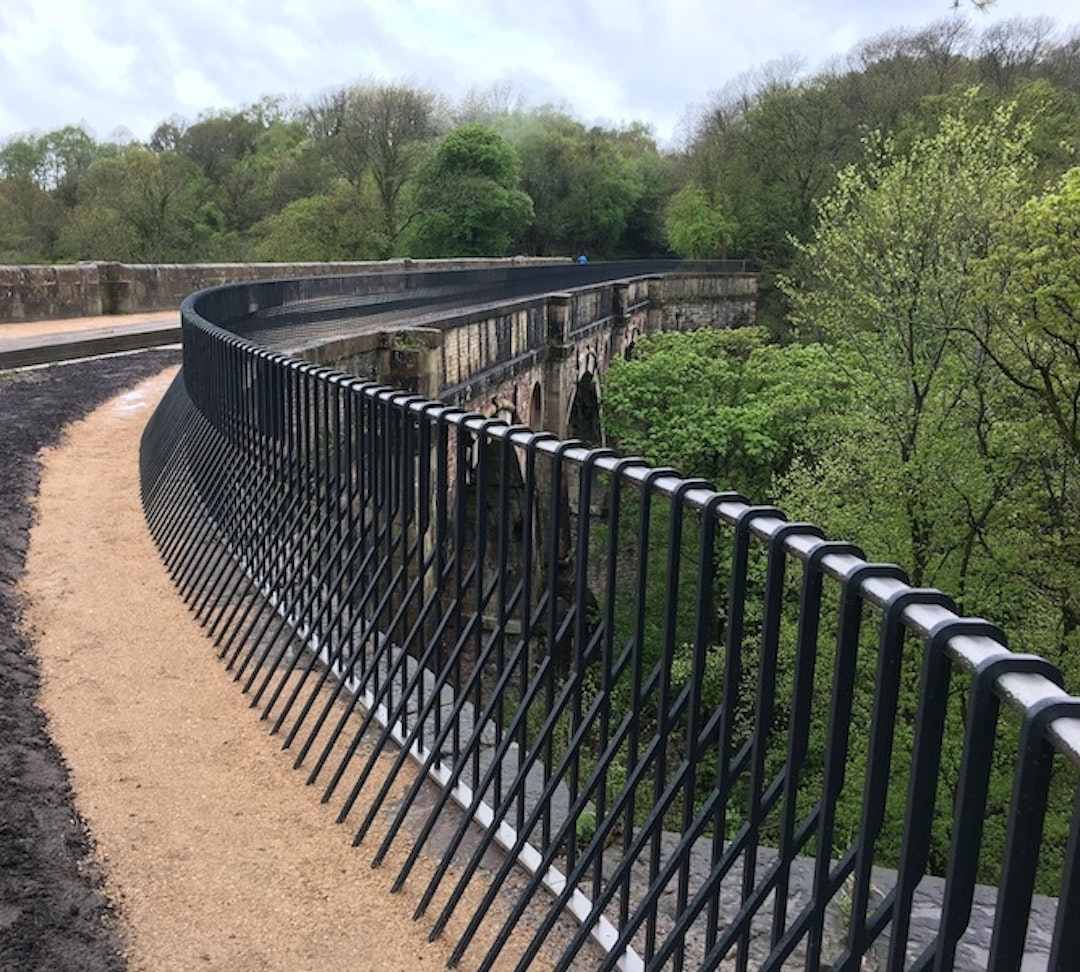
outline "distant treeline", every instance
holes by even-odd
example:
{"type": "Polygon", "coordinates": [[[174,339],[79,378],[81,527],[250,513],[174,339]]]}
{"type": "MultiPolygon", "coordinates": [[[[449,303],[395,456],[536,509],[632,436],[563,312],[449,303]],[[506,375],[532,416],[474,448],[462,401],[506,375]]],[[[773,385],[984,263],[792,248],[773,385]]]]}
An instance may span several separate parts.
{"type": "Polygon", "coordinates": [[[1048,176],[1068,165],[1080,133],[1080,36],[1065,37],[1046,19],[1016,19],[979,31],[958,15],[916,31],[891,33],[862,43],[841,62],[809,77],[789,62],[765,65],[689,111],[679,147],[660,150],[648,126],[587,127],[559,108],[526,106],[510,85],[497,87],[453,103],[437,92],[399,83],[368,82],[340,87],[306,103],[271,96],[235,111],[164,120],[146,143],[97,140],[79,126],[11,138],[0,147],[0,262],[49,263],[88,259],[151,262],[378,259],[396,256],[589,254],[593,258],[738,255],[758,260],[770,275],[789,266],[795,239],[806,239],[816,219],[816,204],[834,184],[838,170],[859,156],[862,137],[877,129],[908,140],[931,125],[960,90],[978,85],[986,103],[1017,97],[1040,128],[1039,150],[1048,176]]]}

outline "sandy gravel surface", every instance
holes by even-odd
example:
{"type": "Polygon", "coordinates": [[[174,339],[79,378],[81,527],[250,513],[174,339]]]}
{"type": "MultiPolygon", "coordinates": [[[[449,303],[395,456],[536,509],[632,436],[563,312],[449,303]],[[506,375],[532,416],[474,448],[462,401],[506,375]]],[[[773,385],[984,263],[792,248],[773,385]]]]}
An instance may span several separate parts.
{"type": "Polygon", "coordinates": [[[71,334],[88,331],[119,329],[145,324],[165,324],[171,322],[179,322],[180,316],[177,310],[126,315],[102,315],[90,317],[55,319],[46,321],[14,322],[0,323],[0,347],[4,347],[5,343],[46,336],[71,334]]]}
{"type": "Polygon", "coordinates": [[[51,740],[38,702],[40,681],[36,651],[23,626],[25,598],[19,586],[24,572],[34,500],[40,478],[39,451],[60,441],[64,428],[126,388],[179,360],[176,350],[157,350],[0,374],[0,971],[15,972],[41,969],[56,972],[118,972],[124,968],[118,945],[113,909],[100,891],[101,875],[92,854],[92,839],[76,806],[62,755],[51,740]]]}
{"type": "MultiPolygon", "coordinates": [[[[129,969],[138,970],[389,970],[443,967],[452,947],[455,927],[434,943],[427,943],[428,923],[411,921],[422,883],[412,878],[401,893],[392,896],[393,860],[376,871],[368,866],[375,842],[350,848],[354,826],[333,824],[336,807],[323,805],[248,706],[201,630],[175,593],[146,529],[138,499],[138,442],[143,426],[171,377],[171,370],[114,399],[69,429],[60,447],[46,450],[23,587],[29,601],[24,620],[36,646],[41,675],[40,705],[48,717],[49,732],[69,766],[78,808],[93,837],[129,969]]],[[[464,905],[453,920],[462,927],[471,910],[464,905]]]]}

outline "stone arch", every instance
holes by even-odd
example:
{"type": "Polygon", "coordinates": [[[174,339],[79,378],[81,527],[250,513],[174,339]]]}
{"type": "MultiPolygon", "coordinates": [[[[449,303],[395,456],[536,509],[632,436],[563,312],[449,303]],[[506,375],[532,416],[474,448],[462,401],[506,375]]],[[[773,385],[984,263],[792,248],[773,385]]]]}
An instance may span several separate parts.
{"type": "Polygon", "coordinates": [[[634,356],[636,343],[642,338],[646,331],[639,326],[632,325],[628,329],[622,354],[624,360],[631,360],[634,356]]]}
{"type": "MultiPolygon", "coordinates": [[[[484,600],[477,602],[475,581],[466,594],[463,606],[469,612],[478,611],[483,628],[492,631],[503,611],[507,613],[507,631],[514,631],[521,622],[513,605],[516,590],[531,567],[525,556],[525,528],[531,520],[534,546],[537,527],[536,507],[531,518],[526,516],[527,495],[524,482],[522,449],[500,437],[473,432],[467,452],[465,469],[459,483],[464,495],[456,507],[461,516],[462,562],[465,573],[474,565],[481,571],[484,600]],[[484,534],[482,544],[479,532],[482,524],[484,534]]],[[[503,398],[494,398],[482,413],[499,423],[521,427],[519,412],[515,403],[503,398]]]]}
{"type": "Polygon", "coordinates": [[[533,386],[530,398],[529,417],[529,427],[534,431],[542,431],[544,427],[543,402],[543,390],[541,382],[536,382],[533,386]]]}
{"type": "Polygon", "coordinates": [[[567,427],[569,437],[580,440],[590,446],[602,446],[603,438],[600,417],[600,406],[599,385],[596,375],[591,371],[586,371],[578,381],[570,408],[567,427]]]}

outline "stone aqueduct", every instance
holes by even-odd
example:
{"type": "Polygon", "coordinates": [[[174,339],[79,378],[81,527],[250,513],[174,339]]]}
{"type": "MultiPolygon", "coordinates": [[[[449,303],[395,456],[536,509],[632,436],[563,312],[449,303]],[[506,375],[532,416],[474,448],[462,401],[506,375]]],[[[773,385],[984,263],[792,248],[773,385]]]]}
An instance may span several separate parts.
{"type": "Polygon", "coordinates": [[[140,456],[144,507],[151,532],[180,591],[247,695],[345,820],[363,788],[372,803],[352,842],[361,843],[378,812],[394,817],[372,863],[380,863],[399,832],[417,835],[394,886],[404,883],[452,801],[462,808],[416,913],[441,907],[430,934],[439,935],[474,880],[485,889],[450,959],[458,963],[484,925],[497,933],[478,960],[487,972],[517,928],[532,936],[514,966],[525,972],[545,945],[557,947],[556,968],[807,968],[1073,969],[1080,937],[1080,703],[1047,660],[1010,652],[998,627],[958,615],[946,592],[912,588],[900,566],[868,562],[858,548],[732,493],[597,447],[596,388],[603,369],[649,331],[752,322],[757,278],[747,265],[576,265],[517,260],[416,265],[172,268],[152,267],[0,268],[0,321],[140,310],[183,307],[184,367],[147,426],[140,456]],[[1011,790],[997,888],[976,884],[992,778],[1011,790]],[[941,766],[940,753],[951,703],[967,707],[961,766],[941,766]],[[920,667],[918,712],[898,710],[897,679],[906,658],[920,667]],[[1068,806],[1049,805],[1054,769],[1065,772],[1068,806]],[[1040,865],[1049,864],[1056,898],[1035,895],[1040,865]],[[580,923],[567,942],[548,941],[565,914],[580,923]],[[886,858],[879,838],[887,825],[899,833],[898,856],[886,858]],[[394,763],[377,794],[370,774],[384,755],[394,763]],[[480,866],[492,847],[505,851],[493,875],[480,866]],[[931,874],[931,841],[948,863],[940,877],[931,874]],[[862,808],[851,826],[838,826],[843,808],[862,808]],[[792,680],[777,677],[781,657],[793,659],[792,680]],[[704,689],[719,678],[724,697],[712,702],[704,689]],[[493,904],[503,892],[514,896],[508,914],[493,904]],[[518,863],[529,874],[524,884],[507,880],[518,863]],[[810,753],[811,726],[825,748],[810,753]]]}
{"type": "Polygon", "coordinates": [[[613,359],[626,356],[640,336],[662,330],[735,326],[754,322],[757,276],[744,265],[736,263],[721,274],[705,273],[617,280],[579,290],[535,295],[457,312],[439,311],[439,320],[380,331],[322,339],[292,350],[305,360],[373,380],[427,398],[552,433],[561,439],[576,438],[597,445],[600,440],[598,401],[600,378],[613,359]]]}
{"type": "Polygon", "coordinates": [[[287,346],[270,337],[271,344],[307,360],[470,410],[495,415],[564,437],[599,442],[597,403],[599,377],[614,358],[624,356],[641,335],[661,330],[735,326],[754,322],[758,280],[752,263],[726,260],[673,276],[661,275],[674,261],[578,266],[564,260],[513,258],[506,260],[387,261],[378,263],[132,265],[88,262],[71,266],[0,266],[0,328],[7,322],[100,316],[104,325],[119,316],[175,309],[191,293],[219,285],[264,280],[365,275],[373,281],[372,303],[328,318],[316,335],[287,346]],[[507,272],[533,277],[523,293],[492,292],[486,305],[463,308],[424,309],[419,315],[386,315],[385,309],[399,290],[414,293],[409,308],[432,299],[426,289],[456,277],[455,288],[483,291],[506,279],[507,272]],[[576,285],[598,283],[580,291],[576,285]],[[657,274],[642,277],[652,266],[657,274]],[[620,272],[633,279],[618,281],[620,272]],[[561,292],[573,283],[574,293],[561,292]]]}

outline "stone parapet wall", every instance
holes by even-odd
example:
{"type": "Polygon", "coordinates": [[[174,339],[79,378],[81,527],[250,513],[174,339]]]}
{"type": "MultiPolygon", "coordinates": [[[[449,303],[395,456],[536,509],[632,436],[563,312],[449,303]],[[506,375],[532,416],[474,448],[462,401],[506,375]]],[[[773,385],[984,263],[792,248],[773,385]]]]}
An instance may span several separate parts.
{"type": "Polygon", "coordinates": [[[703,274],[690,273],[665,275],[651,280],[650,297],[653,301],[674,302],[686,300],[753,298],[757,295],[758,273],[747,273],[703,274]]]}
{"type": "Polygon", "coordinates": [[[80,264],[71,266],[0,266],[0,324],[5,323],[100,315],[102,311],[101,288],[101,276],[98,264],[80,264]]]}
{"type": "Polygon", "coordinates": [[[541,425],[532,418],[532,389],[540,384],[544,397],[545,429],[566,438],[570,407],[585,374],[598,377],[638,339],[654,331],[729,328],[754,323],[756,303],[756,276],[740,274],[717,277],[689,274],[670,278],[654,276],[633,280],[602,283],[479,308],[449,309],[439,317],[424,314],[422,325],[402,325],[392,332],[361,332],[316,340],[289,350],[306,360],[431,399],[437,399],[486,414],[495,399],[511,401],[517,415],[537,429],[541,425]]]}
{"type": "Polygon", "coordinates": [[[402,260],[330,263],[143,264],[85,263],[67,266],[0,266],[0,324],[64,318],[141,313],[177,309],[186,295],[214,286],[241,281],[380,272],[399,272],[413,268],[428,270],[476,268],[498,266],[548,265],[567,261],[549,258],[516,257],[505,259],[461,259],[422,261],[402,260]]]}
{"type": "Polygon", "coordinates": [[[659,309],[661,322],[658,329],[665,331],[689,331],[703,329],[731,329],[753,325],[756,321],[756,303],[750,300],[743,301],[731,299],[710,304],[701,304],[683,303],[665,306],[659,309]]]}
{"type": "Polygon", "coordinates": [[[753,273],[721,275],[672,275],[650,280],[649,296],[654,330],[691,330],[707,328],[733,328],[753,325],[756,321],[757,275],[753,273]]]}

